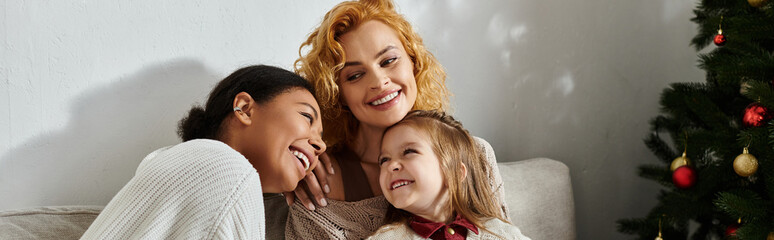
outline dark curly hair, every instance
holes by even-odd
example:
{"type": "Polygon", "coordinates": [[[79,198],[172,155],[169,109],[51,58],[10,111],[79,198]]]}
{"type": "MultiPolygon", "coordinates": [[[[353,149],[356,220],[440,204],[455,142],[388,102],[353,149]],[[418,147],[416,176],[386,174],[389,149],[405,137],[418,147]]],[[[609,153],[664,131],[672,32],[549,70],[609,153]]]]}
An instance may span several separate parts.
{"type": "Polygon", "coordinates": [[[186,117],[179,121],[177,133],[183,141],[202,138],[217,140],[221,133],[221,126],[223,121],[233,110],[232,104],[236,95],[241,92],[247,92],[258,105],[269,102],[279,95],[294,89],[305,89],[314,95],[315,91],[309,82],[295,73],[277,67],[262,65],[253,65],[237,70],[218,83],[211,92],[205,106],[193,106],[186,117]]]}

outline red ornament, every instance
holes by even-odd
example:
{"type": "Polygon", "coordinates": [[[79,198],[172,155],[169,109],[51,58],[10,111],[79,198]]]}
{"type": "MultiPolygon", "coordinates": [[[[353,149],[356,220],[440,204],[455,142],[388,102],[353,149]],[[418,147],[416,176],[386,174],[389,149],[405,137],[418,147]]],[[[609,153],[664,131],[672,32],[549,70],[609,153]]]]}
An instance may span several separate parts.
{"type": "Polygon", "coordinates": [[[723,35],[722,26],[723,16],[721,15],[720,21],[718,25],[718,28],[717,35],[715,35],[714,40],[715,45],[719,46],[723,46],[724,45],[726,41],[726,37],[723,35]]]}
{"type": "Polygon", "coordinates": [[[675,186],[681,189],[686,189],[692,187],[696,182],[696,174],[695,170],[691,167],[687,165],[679,167],[673,173],[672,179],[675,186]]]}
{"type": "Polygon", "coordinates": [[[746,107],[745,112],[743,119],[743,123],[745,127],[759,127],[764,125],[772,117],[769,113],[767,108],[758,103],[752,103],[746,107]]]}
{"type": "Polygon", "coordinates": [[[739,224],[735,223],[733,223],[726,228],[725,232],[725,236],[727,237],[736,236],[736,232],[740,226],[739,224]]]}
{"type": "Polygon", "coordinates": [[[714,40],[715,45],[719,46],[723,46],[726,42],[726,37],[721,33],[717,33],[719,34],[715,35],[714,40]]]}

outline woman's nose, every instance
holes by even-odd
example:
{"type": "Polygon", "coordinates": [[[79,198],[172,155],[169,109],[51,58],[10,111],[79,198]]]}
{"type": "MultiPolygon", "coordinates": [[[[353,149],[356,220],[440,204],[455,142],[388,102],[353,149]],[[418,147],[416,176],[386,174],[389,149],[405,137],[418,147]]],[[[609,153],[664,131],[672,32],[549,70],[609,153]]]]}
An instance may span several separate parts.
{"type": "Polygon", "coordinates": [[[390,80],[387,74],[383,71],[377,70],[378,71],[374,71],[373,77],[371,85],[371,89],[377,90],[378,89],[384,88],[388,84],[390,80]]]}
{"type": "Polygon", "coordinates": [[[323,140],[321,138],[317,137],[314,137],[309,140],[310,145],[315,149],[315,155],[318,156],[325,152],[327,147],[323,140]]]}

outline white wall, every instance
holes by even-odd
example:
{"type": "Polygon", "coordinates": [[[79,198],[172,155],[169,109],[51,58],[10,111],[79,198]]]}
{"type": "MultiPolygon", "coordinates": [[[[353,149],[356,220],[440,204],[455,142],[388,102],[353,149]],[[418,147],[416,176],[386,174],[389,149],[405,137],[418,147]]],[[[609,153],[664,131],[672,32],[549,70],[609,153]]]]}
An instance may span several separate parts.
{"type": "MultiPolygon", "coordinates": [[[[8,0],[0,2],[0,143],[0,210],[45,205],[106,204],[129,178],[144,155],[156,148],[176,143],[175,125],[192,103],[202,103],[213,84],[238,67],[258,63],[290,67],[305,36],[337,1],[130,1],[32,1],[8,0]]],[[[696,68],[696,54],[687,44],[696,31],[690,20],[693,2],[665,0],[641,1],[588,0],[584,1],[492,1],[486,2],[453,0],[420,1],[398,0],[399,8],[415,25],[429,47],[449,71],[448,84],[454,94],[455,113],[473,133],[490,141],[500,161],[512,161],[535,157],[550,157],[568,164],[572,174],[579,239],[618,239],[624,236],[615,232],[615,219],[642,216],[656,203],[657,184],[636,177],[636,165],[656,162],[641,140],[648,134],[648,120],[657,114],[659,93],[672,81],[703,81],[703,73],[696,68]]]]}

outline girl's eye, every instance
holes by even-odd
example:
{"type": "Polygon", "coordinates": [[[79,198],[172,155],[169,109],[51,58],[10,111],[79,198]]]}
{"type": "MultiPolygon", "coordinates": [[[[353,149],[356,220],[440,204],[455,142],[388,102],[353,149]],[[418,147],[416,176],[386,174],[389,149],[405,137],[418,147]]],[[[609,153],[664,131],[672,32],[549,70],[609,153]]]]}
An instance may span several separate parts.
{"type": "Polygon", "coordinates": [[[403,155],[407,155],[413,153],[418,153],[415,149],[407,148],[409,149],[405,149],[403,153],[403,155]]]}
{"type": "Polygon", "coordinates": [[[385,60],[380,63],[380,66],[383,67],[384,67],[396,61],[397,59],[397,57],[392,57],[394,58],[390,58],[385,60]]]}
{"type": "Polygon", "coordinates": [[[390,160],[389,158],[385,157],[381,158],[378,160],[378,162],[380,166],[384,163],[390,160]]]}
{"type": "Polygon", "coordinates": [[[299,114],[300,114],[308,119],[309,123],[312,124],[314,120],[313,116],[311,114],[304,112],[299,112],[299,114]]]}
{"type": "Polygon", "coordinates": [[[364,74],[357,72],[359,73],[355,73],[348,76],[346,80],[348,81],[352,81],[356,80],[362,76],[364,74]]]}

